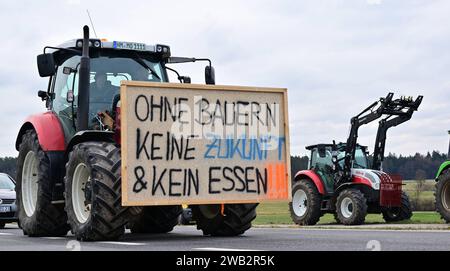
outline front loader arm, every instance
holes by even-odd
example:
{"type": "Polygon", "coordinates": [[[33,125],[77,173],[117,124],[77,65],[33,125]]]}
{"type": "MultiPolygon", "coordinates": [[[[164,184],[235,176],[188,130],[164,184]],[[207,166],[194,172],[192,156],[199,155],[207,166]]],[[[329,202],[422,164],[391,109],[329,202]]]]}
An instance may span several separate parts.
{"type": "Polygon", "coordinates": [[[352,162],[354,159],[355,153],[357,146],[358,130],[361,126],[369,123],[379,118],[383,115],[387,105],[392,101],[393,93],[389,93],[385,98],[381,98],[380,100],[375,102],[365,109],[360,113],[351,119],[351,127],[349,136],[346,143],[345,157],[344,162],[342,178],[338,182],[343,182],[351,180],[351,172],[352,162]]]}
{"type": "Polygon", "coordinates": [[[380,121],[377,133],[374,150],[372,166],[372,169],[378,170],[382,170],[382,163],[384,159],[385,144],[386,140],[387,131],[389,128],[397,126],[411,119],[412,115],[418,108],[422,102],[423,96],[418,96],[414,102],[412,101],[398,99],[393,101],[392,102],[385,111],[384,114],[388,116],[380,121]],[[394,119],[392,117],[395,115],[394,119]]]}

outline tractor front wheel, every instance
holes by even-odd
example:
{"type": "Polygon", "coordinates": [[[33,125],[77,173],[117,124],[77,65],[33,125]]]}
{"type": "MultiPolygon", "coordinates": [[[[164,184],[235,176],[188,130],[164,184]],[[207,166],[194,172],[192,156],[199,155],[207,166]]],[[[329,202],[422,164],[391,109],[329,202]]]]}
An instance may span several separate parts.
{"type": "Polygon", "coordinates": [[[315,225],[319,220],[322,214],[321,209],[321,196],[316,187],[312,182],[306,179],[302,179],[294,183],[292,190],[292,202],[289,203],[289,208],[291,215],[291,217],[296,224],[301,225],[315,225]]]}
{"type": "Polygon", "coordinates": [[[76,145],[70,153],[68,162],[66,165],[65,192],[66,210],[72,231],[78,240],[86,241],[115,240],[124,235],[125,225],[128,221],[129,213],[129,208],[125,208],[121,206],[121,162],[120,149],[111,143],[101,142],[87,142],[76,145]]]}
{"type": "Polygon", "coordinates": [[[362,192],[356,189],[344,189],[339,195],[337,199],[336,206],[337,220],[341,223],[345,225],[359,225],[363,224],[367,213],[367,201],[362,192]]]}
{"type": "Polygon", "coordinates": [[[224,205],[217,204],[213,205],[200,205],[192,206],[193,219],[197,222],[197,229],[202,230],[204,235],[221,236],[237,236],[242,234],[247,230],[251,228],[251,223],[256,217],[256,208],[258,204],[228,204],[224,205]]]}
{"type": "Polygon", "coordinates": [[[382,211],[383,219],[387,222],[396,222],[410,219],[412,216],[412,211],[411,206],[408,195],[403,191],[402,190],[401,199],[401,206],[399,207],[384,208],[382,211]]]}
{"type": "Polygon", "coordinates": [[[448,223],[450,223],[450,169],[449,169],[445,171],[438,177],[436,187],[435,197],[436,201],[435,203],[437,212],[440,213],[441,217],[448,223]]]}

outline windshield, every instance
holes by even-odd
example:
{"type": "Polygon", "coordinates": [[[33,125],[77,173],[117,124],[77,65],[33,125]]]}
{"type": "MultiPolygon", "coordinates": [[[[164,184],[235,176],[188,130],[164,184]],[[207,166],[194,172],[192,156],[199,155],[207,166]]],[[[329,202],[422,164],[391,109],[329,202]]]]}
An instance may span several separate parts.
{"type": "Polygon", "coordinates": [[[357,148],[355,152],[355,159],[353,163],[353,168],[360,168],[365,169],[363,168],[368,168],[366,155],[365,155],[364,151],[360,148],[357,148]]]}
{"type": "MultiPolygon", "coordinates": [[[[113,113],[113,102],[114,98],[118,99],[118,95],[120,92],[120,81],[126,80],[163,82],[167,81],[167,77],[160,59],[148,53],[140,53],[132,51],[122,51],[103,49],[103,50],[91,52],[90,68],[91,66],[90,78],[89,129],[99,129],[98,113],[103,113],[107,112],[110,117],[113,113]]],[[[78,92],[79,70],[80,56],[75,55],[64,55],[60,61],[54,85],[54,91],[53,110],[59,115],[62,120],[66,134],[70,135],[74,133],[75,116],[78,99],[78,92]],[[69,100],[69,96],[73,96],[73,109],[72,104],[69,100]],[[70,68],[71,72],[65,72],[65,68],[70,68]]]]}
{"type": "Polygon", "coordinates": [[[159,82],[164,81],[165,75],[161,64],[157,61],[148,58],[146,59],[139,56],[131,54],[123,55],[115,55],[100,56],[91,60],[90,93],[90,115],[93,119],[99,112],[111,111],[111,107],[115,96],[119,94],[120,88],[120,82],[124,80],[147,81],[159,82]]]}
{"type": "Polygon", "coordinates": [[[2,174],[0,174],[0,189],[9,190],[14,190],[15,186],[11,179],[7,176],[2,174]]]}
{"type": "MultiPolygon", "coordinates": [[[[357,147],[355,151],[355,158],[353,162],[352,168],[359,168],[361,169],[368,168],[366,156],[362,148],[361,147],[357,147]]],[[[343,149],[342,151],[340,150],[338,154],[338,159],[342,158],[345,156],[345,152],[343,149]]],[[[344,159],[339,162],[340,166],[343,167],[344,165],[344,159]]]]}

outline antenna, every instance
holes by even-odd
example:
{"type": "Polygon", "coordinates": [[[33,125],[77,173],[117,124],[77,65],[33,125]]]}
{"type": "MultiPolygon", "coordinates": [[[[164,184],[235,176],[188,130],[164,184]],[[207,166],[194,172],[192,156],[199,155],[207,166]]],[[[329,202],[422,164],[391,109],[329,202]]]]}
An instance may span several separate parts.
{"type": "Polygon", "coordinates": [[[97,38],[98,38],[97,34],[95,30],[93,22],[88,9],[86,9],[87,13],[88,16],[92,27],[94,33],[96,37],[97,38]]]}

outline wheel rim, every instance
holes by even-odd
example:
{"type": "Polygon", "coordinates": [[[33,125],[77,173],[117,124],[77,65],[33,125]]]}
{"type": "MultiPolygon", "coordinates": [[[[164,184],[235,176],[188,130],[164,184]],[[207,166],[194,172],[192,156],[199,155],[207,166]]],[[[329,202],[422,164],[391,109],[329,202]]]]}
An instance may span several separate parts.
{"type": "Polygon", "coordinates": [[[33,151],[29,151],[26,156],[24,162],[22,173],[22,200],[24,209],[27,216],[30,217],[34,214],[36,207],[38,191],[38,160],[35,153],[33,151]]]}
{"type": "Polygon", "coordinates": [[[213,219],[214,218],[219,214],[220,210],[220,205],[201,205],[200,204],[199,209],[203,215],[205,217],[209,219],[213,219]]]}
{"type": "Polygon", "coordinates": [[[353,201],[349,198],[344,198],[341,203],[341,213],[345,218],[349,218],[352,216],[353,212],[353,201]]]}
{"type": "Polygon", "coordinates": [[[450,181],[447,181],[442,191],[441,198],[442,204],[444,208],[448,211],[450,210],[450,181]]]}
{"type": "Polygon", "coordinates": [[[307,195],[305,191],[300,189],[296,191],[295,192],[293,198],[292,204],[293,210],[296,216],[300,217],[304,216],[307,211],[308,207],[307,202],[307,195]]]}
{"type": "Polygon", "coordinates": [[[91,207],[90,200],[86,200],[86,187],[90,180],[90,175],[89,171],[87,167],[84,163],[80,163],[76,168],[74,172],[72,183],[72,201],[73,209],[77,219],[81,223],[85,223],[89,218],[91,211],[91,207]]]}

